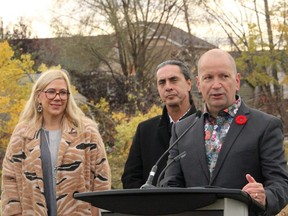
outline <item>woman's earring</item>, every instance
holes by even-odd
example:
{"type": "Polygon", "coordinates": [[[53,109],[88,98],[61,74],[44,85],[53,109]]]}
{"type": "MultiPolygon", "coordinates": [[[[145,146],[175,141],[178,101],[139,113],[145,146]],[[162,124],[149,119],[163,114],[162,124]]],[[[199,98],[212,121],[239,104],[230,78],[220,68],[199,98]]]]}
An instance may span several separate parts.
{"type": "Polygon", "coordinates": [[[40,113],[43,111],[43,107],[41,102],[40,101],[37,107],[37,112],[40,113]]]}

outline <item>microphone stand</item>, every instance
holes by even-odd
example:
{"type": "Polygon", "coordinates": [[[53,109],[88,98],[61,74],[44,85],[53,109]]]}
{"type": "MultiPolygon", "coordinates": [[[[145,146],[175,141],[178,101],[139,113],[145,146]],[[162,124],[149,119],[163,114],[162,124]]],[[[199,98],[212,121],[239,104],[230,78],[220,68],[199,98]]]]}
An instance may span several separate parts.
{"type": "Polygon", "coordinates": [[[165,167],[161,172],[158,177],[156,187],[159,187],[161,178],[164,174],[166,170],[170,167],[170,165],[179,160],[185,157],[186,155],[186,151],[185,151],[183,152],[182,152],[171,160],[165,167]]]}
{"type": "Polygon", "coordinates": [[[199,110],[195,113],[196,117],[193,123],[178,137],[160,157],[152,168],[149,175],[147,180],[145,184],[140,187],[140,189],[153,188],[157,187],[153,185],[153,181],[155,174],[157,171],[159,162],[160,162],[163,158],[178,142],[196,123],[201,116],[202,114],[203,113],[199,110]]]}

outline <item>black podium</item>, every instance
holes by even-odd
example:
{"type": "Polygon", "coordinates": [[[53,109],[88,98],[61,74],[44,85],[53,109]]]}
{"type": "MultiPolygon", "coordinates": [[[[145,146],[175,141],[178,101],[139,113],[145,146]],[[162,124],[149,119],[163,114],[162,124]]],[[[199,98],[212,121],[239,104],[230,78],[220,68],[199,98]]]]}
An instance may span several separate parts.
{"type": "Polygon", "coordinates": [[[90,203],[94,206],[102,210],[102,215],[149,215],[197,215],[206,216],[210,215],[217,216],[219,215],[248,216],[248,210],[259,212],[263,211],[264,207],[252,198],[246,193],[238,189],[210,188],[194,187],[196,188],[170,188],[136,189],[114,190],[95,192],[75,193],[74,198],[90,203]]]}

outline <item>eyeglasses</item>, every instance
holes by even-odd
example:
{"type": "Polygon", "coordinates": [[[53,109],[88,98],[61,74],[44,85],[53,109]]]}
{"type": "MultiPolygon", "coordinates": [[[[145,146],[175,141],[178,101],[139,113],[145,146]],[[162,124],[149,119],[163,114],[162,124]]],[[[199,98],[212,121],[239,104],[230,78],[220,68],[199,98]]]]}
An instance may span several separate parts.
{"type": "Polygon", "coordinates": [[[67,100],[70,93],[68,92],[70,91],[65,90],[61,90],[58,92],[57,93],[55,89],[48,89],[45,91],[43,91],[45,94],[47,98],[47,99],[52,100],[58,95],[59,95],[60,99],[63,100],[67,100]]]}

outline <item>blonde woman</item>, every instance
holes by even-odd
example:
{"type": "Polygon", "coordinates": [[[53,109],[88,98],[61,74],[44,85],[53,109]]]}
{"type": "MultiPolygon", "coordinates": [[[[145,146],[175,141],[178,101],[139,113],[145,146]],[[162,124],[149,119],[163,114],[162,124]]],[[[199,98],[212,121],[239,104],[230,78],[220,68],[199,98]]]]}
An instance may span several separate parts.
{"type": "Polygon", "coordinates": [[[75,192],[81,192],[107,190],[111,188],[111,181],[110,168],[108,163],[104,145],[95,122],[85,116],[81,110],[76,104],[72,94],[69,77],[66,71],[57,69],[44,72],[38,79],[33,87],[31,95],[22,113],[8,145],[3,163],[2,180],[2,215],[97,215],[97,209],[88,203],[76,200],[72,197],[75,192]]]}

